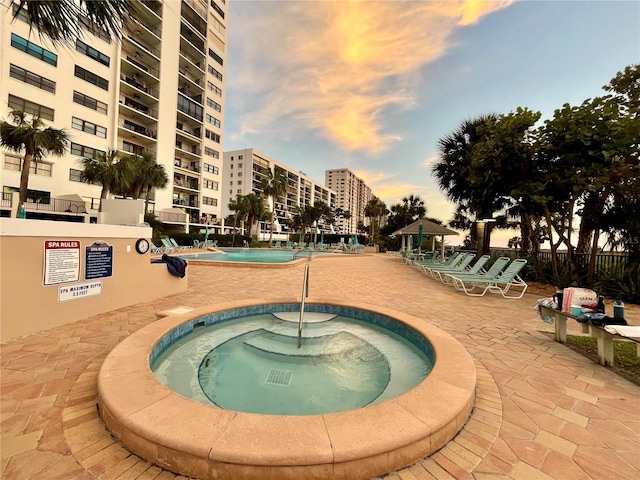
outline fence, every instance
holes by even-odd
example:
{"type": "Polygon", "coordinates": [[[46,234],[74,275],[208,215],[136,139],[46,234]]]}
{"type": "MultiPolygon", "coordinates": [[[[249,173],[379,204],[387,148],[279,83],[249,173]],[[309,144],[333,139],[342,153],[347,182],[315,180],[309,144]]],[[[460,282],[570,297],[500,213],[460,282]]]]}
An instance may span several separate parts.
{"type": "MultiPolygon", "coordinates": [[[[596,254],[596,271],[601,270],[608,270],[612,268],[620,266],[623,268],[627,266],[630,258],[630,254],[625,252],[600,252],[596,254]]],[[[573,263],[579,268],[587,268],[591,258],[591,253],[573,253],[573,263]]],[[[491,249],[492,254],[497,255],[504,255],[520,257],[524,256],[520,250],[515,249],[491,249]]],[[[551,263],[553,254],[549,251],[542,251],[537,254],[538,260],[542,263],[551,263]]],[[[567,251],[557,252],[557,256],[560,263],[567,262],[567,251]]]]}

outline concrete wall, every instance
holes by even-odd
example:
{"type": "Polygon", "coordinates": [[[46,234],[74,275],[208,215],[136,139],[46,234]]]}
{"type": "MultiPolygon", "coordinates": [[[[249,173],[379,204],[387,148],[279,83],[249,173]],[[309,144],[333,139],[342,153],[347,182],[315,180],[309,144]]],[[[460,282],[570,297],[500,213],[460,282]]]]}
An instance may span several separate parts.
{"type": "MultiPolygon", "coordinates": [[[[150,252],[142,254],[136,252],[136,241],[141,238],[150,240],[152,228],[111,225],[87,224],[4,218],[0,220],[0,342],[79,320],[90,316],[187,290],[188,277],[180,278],[169,274],[165,264],[150,264],[150,252]],[[78,281],[45,285],[45,243],[51,241],[78,241],[80,245],[80,271],[78,281]],[[112,276],[92,279],[85,279],[86,247],[96,241],[101,241],[113,247],[112,262],[112,276]],[[71,287],[100,281],[101,294],[60,301],[60,287],[71,287]]],[[[52,261],[50,256],[47,271],[52,272],[52,261]]],[[[63,300],[69,298],[67,294],[62,296],[63,300]]]]}

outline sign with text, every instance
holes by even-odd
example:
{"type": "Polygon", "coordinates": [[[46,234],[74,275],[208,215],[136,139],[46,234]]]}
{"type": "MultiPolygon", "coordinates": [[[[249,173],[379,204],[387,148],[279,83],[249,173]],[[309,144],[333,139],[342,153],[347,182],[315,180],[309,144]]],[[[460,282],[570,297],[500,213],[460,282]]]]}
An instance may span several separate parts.
{"type": "Polygon", "coordinates": [[[48,240],[44,242],[44,285],[51,285],[70,282],[78,282],[80,275],[80,241],[74,240],[48,240]]]}
{"type": "Polygon", "coordinates": [[[58,302],[64,302],[99,295],[101,294],[102,285],[102,281],[95,281],[86,283],[70,285],[60,286],[58,293],[58,302]]]}
{"type": "Polygon", "coordinates": [[[104,242],[97,241],[86,247],[85,268],[85,280],[100,278],[111,277],[113,273],[113,247],[104,242]]]}

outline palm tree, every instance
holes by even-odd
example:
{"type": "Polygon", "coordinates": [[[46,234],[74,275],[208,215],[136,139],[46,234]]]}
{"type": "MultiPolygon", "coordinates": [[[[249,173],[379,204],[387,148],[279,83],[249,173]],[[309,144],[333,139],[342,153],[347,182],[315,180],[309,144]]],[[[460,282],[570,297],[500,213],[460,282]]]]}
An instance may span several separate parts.
{"type": "Polygon", "coordinates": [[[11,110],[9,114],[12,123],[3,120],[0,124],[0,146],[20,154],[24,149],[24,156],[21,171],[18,205],[16,207],[16,217],[27,197],[31,161],[42,161],[47,155],[61,156],[65,154],[69,142],[67,133],[62,129],[55,129],[51,127],[46,127],[43,121],[37,116],[29,118],[23,111],[11,110]]]}
{"type": "Polygon", "coordinates": [[[160,189],[165,188],[168,184],[169,180],[164,166],[157,163],[156,159],[151,152],[145,151],[141,155],[137,155],[133,157],[129,157],[126,161],[130,162],[133,170],[133,178],[131,188],[131,195],[133,199],[139,199],[143,191],[146,191],[145,196],[145,215],[147,212],[152,189],[160,189]]]}
{"type": "Polygon", "coordinates": [[[26,13],[27,21],[31,28],[37,31],[41,37],[46,36],[54,45],[69,46],[74,44],[76,38],[81,37],[85,31],[93,33],[92,28],[78,20],[84,17],[89,18],[89,24],[95,24],[98,28],[106,31],[110,36],[114,36],[119,39],[122,37],[122,28],[127,19],[134,18],[139,8],[137,0],[43,0],[39,1],[19,0],[13,16],[14,21],[22,12],[26,13]]]}
{"type": "MultiPolygon", "coordinates": [[[[493,216],[493,212],[497,210],[495,196],[485,196],[482,189],[475,188],[471,181],[471,172],[473,160],[474,149],[484,138],[484,129],[498,121],[498,114],[487,114],[471,120],[464,120],[455,131],[438,140],[439,160],[434,166],[432,171],[440,188],[448,198],[458,205],[463,205],[465,211],[470,214],[472,221],[493,216]]],[[[471,229],[471,241],[475,244],[477,233],[475,229],[471,229]]]]}
{"type": "Polygon", "coordinates": [[[383,217],[389,213],[385,202],[380,199],[376,196],[372,196],[372,197],[367,204],[364,211],[364,215],[370,219],[370,232],[371,242],[375,241],[374,240],[375,226],[376,222],[381,223],[383,217]]]}
{"type": "MultiPolygon", "coordinates": [[[[252,232],[254,224],[264,217],[265,210],[265,206],[264,201],[262,197],[253,193],[248,193],[245,197],[247,204],[247,215],[249,227],[249,233],[252,238],[253,236],[252,232]]],[[[257,238],[257,231],[256,233],[256,240],[257,238]]]]}
{"type": "Polygon", "coordinates": [[[268,200],[272,207],[270,218],[270,226],[269,247],[271,247],[275,220],[276,216],[275,211],[275,202],[281,197],[285,196],[288,192],[288,185],[285,170],[278,166],[275,166],[273,173],[269,168],[266,175],[261,182],[261,189],[263,194],[268,200]]]}
{"type": "MultiPolygon", "coordinates": [[[[118,150],[109,150],[105,153],[99,155],[97,159],[89,158],[83,158],[81,161],[83,168],[80,177],[83,182],[93,184],[97,183],[102,185],[101,199],[106,199],[109,192],[124,192],[130,190],[134,177],[133,170],[130,159],[126,158],[120,159],[118,156],[118,150]]],[[[102,212],[102,200],[98,212],[102,212]]]]}
{"type": "Polygon", "coordinates": [[[245,196],[238,194],[235,199],[230,201],[228,205],[229,210],[233,212],[233,225],[232,242],[232,246],[235,246],[235,240],[238,220],[243,221],[243,223],[246,219],[246,215],[248,211],[248,204],[245,196]]]}

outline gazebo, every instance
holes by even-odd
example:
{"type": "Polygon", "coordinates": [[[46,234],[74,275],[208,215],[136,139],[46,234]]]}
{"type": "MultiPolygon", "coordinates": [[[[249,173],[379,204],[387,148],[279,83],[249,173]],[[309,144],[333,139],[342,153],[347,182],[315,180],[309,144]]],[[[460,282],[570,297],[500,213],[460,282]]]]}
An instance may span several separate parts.
{"type": "MultiPolygon", "coordinates": [[[[396,231],[392,235],[401,237],[401,250],[408,250],[409,238],[413,236],[418,236],[420,232],[420,226],[422,226],[422,235],[424,236],[428,235],[433,237],[437,236],[441,236],[442,254],[444,257],[444,236],[451,235],[459,235],[459,233],[438,224],[425,219],[420,219],[396,231]]],[[[433,246],[435,242],[435,239],[433,239],[433,246]]]]}

